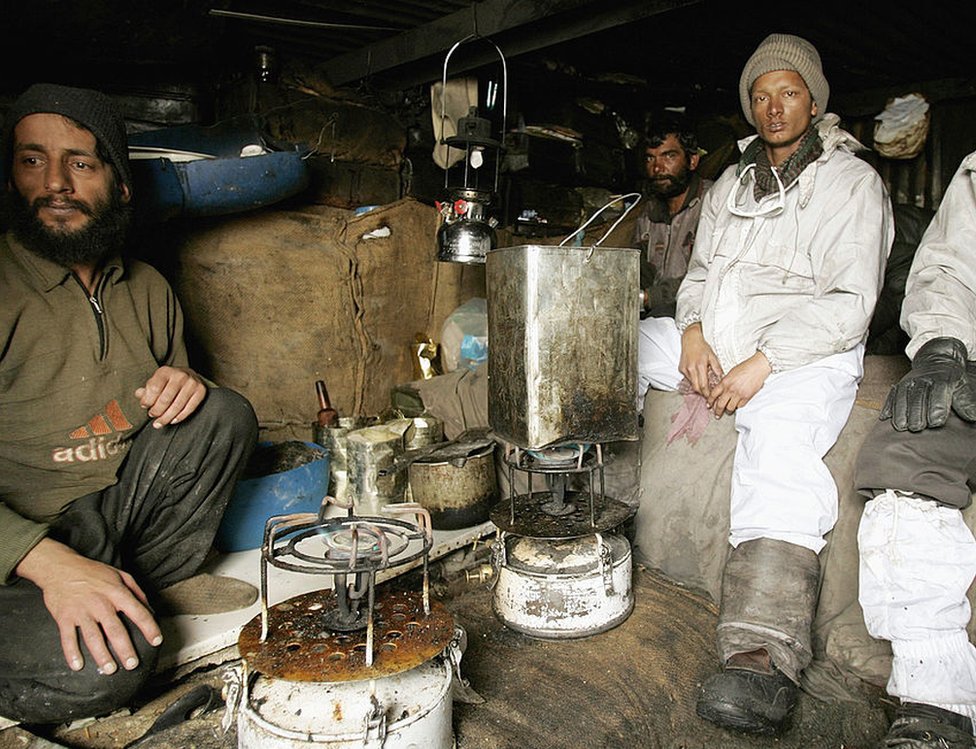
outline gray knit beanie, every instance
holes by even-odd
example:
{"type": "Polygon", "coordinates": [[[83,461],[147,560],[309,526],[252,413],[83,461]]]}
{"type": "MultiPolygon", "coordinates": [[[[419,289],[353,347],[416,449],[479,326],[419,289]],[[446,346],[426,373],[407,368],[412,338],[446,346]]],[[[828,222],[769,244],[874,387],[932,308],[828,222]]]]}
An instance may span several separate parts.
{"type": "Polygon", "coordinates": [[[12,104],[5,117],[3,137],[3,148],[4,168],[9,176],[12,156],[14,126],[22,119],[30,114],[49,113],[64,115],[82,125],[93,134],[115,168],[123,184],[132,187],[132,180],[124,121],[109,97],[99,91],[42,83],[32,85],[12,104]]]}
{"type": "Polygon", "coordinates": [[[764,39],[746,63],[740,78],[739,89],[741,106],[746,119],[749,123],[755,126],[751,110],[751,89],[756,79],[769,72],[784,70],[795,71],[803,78],[817,107],[817,115],[812,119],[815,123],[826,113],[829,96],[829,85],[823,74],[821,59],[815,47],[805,39],[790,34],[771,34],[764,39]]]}

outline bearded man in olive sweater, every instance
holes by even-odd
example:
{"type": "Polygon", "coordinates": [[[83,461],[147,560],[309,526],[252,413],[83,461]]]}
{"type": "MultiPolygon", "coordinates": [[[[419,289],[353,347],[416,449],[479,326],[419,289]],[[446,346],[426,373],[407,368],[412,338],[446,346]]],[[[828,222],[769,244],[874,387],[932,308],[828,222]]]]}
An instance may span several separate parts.
{"type": "Polygon", "coordinates": [[[148,265],[122,257],[133,192],[124,125],[108,98],[99,92],[40,83],[26,90],[5,116],[3,146],[8,233],[0,241],[0,545],[0,715],[25,722],[50,723],[108,712],[128,702],[153,672],[162,635],[152,609],[160,592],[195,574],[207,555],[233,486],[254,444],[257,423],[248,401],[228,389],[212,387],[188,366],[179,303],[165,280],[148,265]]]}

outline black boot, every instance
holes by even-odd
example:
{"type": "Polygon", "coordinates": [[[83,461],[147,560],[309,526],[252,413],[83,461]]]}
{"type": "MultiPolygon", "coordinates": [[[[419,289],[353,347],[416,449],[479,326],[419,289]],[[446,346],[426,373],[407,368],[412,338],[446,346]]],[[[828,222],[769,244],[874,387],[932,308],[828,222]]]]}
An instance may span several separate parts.
{"type": "Polygon", "coordinates": [[[696,712],[700,717],[725,728],[747,733],[769,735],[781,732],[785,727],[787,719],[796,704],[798,692],[796,684],[775,667],[764,649],[732,656],[726,663],[722,672],[706,680],[696,706],[696,712]]]}
{"type": "Polygon", "coordinates": [[[971,749],[975,746],[972,721],[968,717],[934,706],[919,703],[905,702],[897,709],[895,719],[879,749],[971,749]]]}

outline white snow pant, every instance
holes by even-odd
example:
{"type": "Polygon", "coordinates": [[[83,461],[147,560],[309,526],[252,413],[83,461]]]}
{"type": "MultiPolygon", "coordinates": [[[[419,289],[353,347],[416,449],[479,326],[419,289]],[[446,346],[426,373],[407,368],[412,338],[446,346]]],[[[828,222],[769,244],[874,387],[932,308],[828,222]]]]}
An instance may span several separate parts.
{"type": "MultiPolygon", "coordinates": [[[[819,553],[825,544],[823,536],[832,529],[837,517],[837,487],[822,458],[836,440],[851,411],[863,369],[863,345],[847,352],[836,354],[792,370],[770,375],[758,393],[734,414],[738,439],[733,464],[730,507],[730,544],[734,547],[749,540],[768,538],[792,543],[819,553]]],[[[640,322],[638,377],[641,398],[648,386],[663,390],[675,390],[683,377],[677,370],[680,354],[680,335],[672,318],[648,318],[640,322]]]]}
{"type": "Polygon", "coordinates": [[[887,691],[902,700],[934,705],[969,717],[976,723],[976,650],[968,639],[966,628],[972,611],[965,595],[976,574],[976,541],[958,509],[890,490],[867,502],[859,527],[859,598],[868,631],[875,638],[890,640],[894,656],[887,691]]]}

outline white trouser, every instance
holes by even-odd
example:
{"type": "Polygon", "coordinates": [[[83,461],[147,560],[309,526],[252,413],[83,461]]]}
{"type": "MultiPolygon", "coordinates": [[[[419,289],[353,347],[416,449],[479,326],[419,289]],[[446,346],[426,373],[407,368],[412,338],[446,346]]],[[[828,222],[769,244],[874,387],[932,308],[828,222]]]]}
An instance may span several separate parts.
{"type": "Polygon", "coordinates": [[[867,503],[859,527],[859,598],[868,631],[873,637],[890,641],[893,653],[892,669],[887,688],[889,693],[904,700],[931,704],[976,719],[976,650],[968,639],[966,628],[972,611],[965,595],[976,574],[976,539],[963,521],[960,510],[889,490],[867,503]]]}
{"type": "MultiPolygon", "coordinates": [[[[730,514],[730,543],[733,547],[756,538],[771,538],[803,546],[819,553],[825,544],[823,536],[832,529],[837,517],[837,487],[822,458],[836,440],[850,413],[862,373],[863,345],[849,351],[833,355],[796,369],[770,375],[757,394],[734,414],[738,438],[732,472],[730,514]]],[[[672,318],[647,318],[640,323],[639,352],[639,385],[673,391],[682,378],[677,368],[680,355],[680,335],[672,318]]]]}

